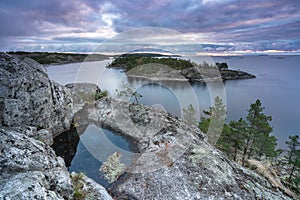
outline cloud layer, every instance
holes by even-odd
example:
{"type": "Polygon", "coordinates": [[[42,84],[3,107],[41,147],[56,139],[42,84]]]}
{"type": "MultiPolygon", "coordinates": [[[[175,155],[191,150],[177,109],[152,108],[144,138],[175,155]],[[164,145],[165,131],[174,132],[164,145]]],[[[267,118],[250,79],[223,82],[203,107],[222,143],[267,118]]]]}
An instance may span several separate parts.
{"type": "Polygon", "coordinates": [[[51,0],[47,1],[33,0],[1,0],[0,5],[0,40],[1,50],[44,50],[67,51],[90,51],[93,44],[98,44],[105,40],[114,36],[121,32],[144,27],[157,27],[166,28],[178,31],[195,40],[197,44],[202,44],[206,50],[213,52],[254,51],[290,51],[295,52],[300,51],[300,1],[290,0],[281,1],[267,0],[263,1],[259,0],[246,1],[242,0],[178,0],[174,1],[168,0],[143,1],[137,0],[126,1],[122,0],[109,1],[97,0],[75,0],[71,1],[51,0]]]}

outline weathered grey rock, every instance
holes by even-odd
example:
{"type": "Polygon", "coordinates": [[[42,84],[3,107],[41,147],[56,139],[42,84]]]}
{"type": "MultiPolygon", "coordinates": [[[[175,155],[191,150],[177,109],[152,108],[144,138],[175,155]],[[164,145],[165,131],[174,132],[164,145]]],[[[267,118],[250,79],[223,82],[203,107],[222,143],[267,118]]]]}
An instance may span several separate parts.
{"type": "Polygon", "coordinates": [[[91,83],[71,83],[64,86],[70,89],[72,93],[72,96],[74,105],[73,112],[75,113],[83,108],[84,105],[92,102],[95,101],[95,94],[101,92],[101,91],[98,85],[91,83]]]}
{"type": "Polygon", "coordinates": [[[126,197],[132,199],[291,199],[276,187],[275,187],[266,179],[228,159],[224,154],[206,142],[202,133],[195,127],[187,125],[184,122],[154,108],[138,105],[132,105],[126,102],[117,101],[112,99],[104,99],[97,101],[95,105],[86,108],[87,119],[110,128],[132,139],[139,153],[125,175],[113,186],[113,191],[116,196],[122,198],[126,197]],[[144,113],[142,116],[137,113],[144,113]],[[132,116],[141,116],[137,117],[132,118],[132,116]]]}
{"type": "Polygon", "coordinates": [[[35,127],[38,129],[45,129],[50,130],[53,135],[56,135],[64,130],[69,129],[72,116],[72,100],[70,91],[64,87],[53,81],[49,80],[48,76],[44,67],[33,60],[28,58],[20,58],[2,53],[0,55],[0,125],[9,127],[26,125],[35,127]]]}
{"type": "MultiPolygon", "coordinates": [[[[81,177],[79,181],[83,184],[83,191],[84,191],[86,195],[85,200],[112,200],[112,198],[108,193],[104,187],[97,183],[96,182],[85,175],[84,174],[80,174],[80,178],[81,177]]],[[[71,174],[72,178],[79,175],[78,173],[72,172],[71,174]]]]}
{"type": "Polygon", "coordinates": [[[43,142],[48,145],[52,145],[53,143],[53,137],[50,131],[46,129],[42,129],[38,131],[37,132],[35,139],[39,140],[43,142]]]}
{"type": "Polygon", "coordinates": [[[0,199],[6,198],[11,199],[71,199],[73,190],[70,177],[62,159],[56,156],[53,150],[42,142],[29,137],[24,134],[14,131],[1,129],[0,132],[0,164],[0,199]]]}
{"type": "Polygon", "coordinates": [[[38,131],[36,127],[28,126],[24,125],[26,126],[23,126],[9,127],[10,130],[14,130],[15,131],[23,134],[27,136],[43,142],[48,145],[52,145],[53,143],[53,137],[52,132],[46,129],[42,129],[38,131]]]}

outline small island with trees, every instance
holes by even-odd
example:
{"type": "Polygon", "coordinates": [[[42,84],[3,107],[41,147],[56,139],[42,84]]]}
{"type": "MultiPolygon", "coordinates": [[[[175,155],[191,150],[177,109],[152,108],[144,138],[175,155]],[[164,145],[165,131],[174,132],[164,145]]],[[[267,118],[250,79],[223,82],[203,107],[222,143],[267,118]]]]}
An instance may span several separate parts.
{"type": "Polygon", "coordinates": [[[166,56],[160,55],[160,56],[148,54],[124,54],[113,60],[111,64],[107,67],[114,68],[120,68],[125,70],[126,74],[130,77],[143,78],[151,80],[171,80],[182,81],[203,82],[221,80],[232,80],[245,79],[256,78],[254,75],[238,70],[229,69],[227,63],[220,63],[210,64],[206,62],[199,64],[195,63],[190,60],[181,59],[177,57],[166,56]]]}

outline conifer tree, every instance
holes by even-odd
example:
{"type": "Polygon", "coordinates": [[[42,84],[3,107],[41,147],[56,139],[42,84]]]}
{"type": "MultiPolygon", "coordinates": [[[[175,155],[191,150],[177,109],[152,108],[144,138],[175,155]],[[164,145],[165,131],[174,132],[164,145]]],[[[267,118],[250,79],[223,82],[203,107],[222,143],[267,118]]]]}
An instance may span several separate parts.
{"type": "Polygon", "coordinates": [[[203,111],[206,116],[205,117],[201,117],[201,121],[199,124],[199,128],[205,133],[207,133],[208,137],[208,142],[212,144],[215,144],[218,140],[219,137],[222,132],[226,117],[226,108],[221,98],[217,96],[214,100],[214,105],[208,109],[210,110],[208,111],[203,111]]]}

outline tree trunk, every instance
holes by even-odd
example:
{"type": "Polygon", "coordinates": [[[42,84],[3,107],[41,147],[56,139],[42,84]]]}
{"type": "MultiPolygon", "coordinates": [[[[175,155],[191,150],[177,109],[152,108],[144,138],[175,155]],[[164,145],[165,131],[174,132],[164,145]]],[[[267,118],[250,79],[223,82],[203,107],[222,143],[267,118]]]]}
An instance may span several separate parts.
{"type": "Polygon", "coordinates": [[[254,141],[253,139],[250,146],[250,141],[249,144],[250,148],[248,154],[248,159],[250,159],[250,156],[251,158],[253,151],[253,147],[254,141]]]}
{"type": "Polygon", "coordinates": [[[242,166],[244,166],[247,153],[248,149],[248,147],[250,139],[247,139],[247,140],[246,144],[244,148],[242,162],[242,166]]]}
{"type": "Polygon", "coordinates": [[[239,142],[239,137],[238,134],[235,141],[234,154],[234,160],[235,162],[237,158],[237,154],[239,142]]]}
{"type": "Polygon", "coordinates": [[[135,96],[136,103],[139,104],[138,102],[138,98],[135,96]]]}
{"type": "Polygon", "coordinates": [[[296,162],[293,163],[293,168],[292,168],[289,178],[290,183],[291,181],[291,179],[295,170],[296,166],[296,162]]]}

